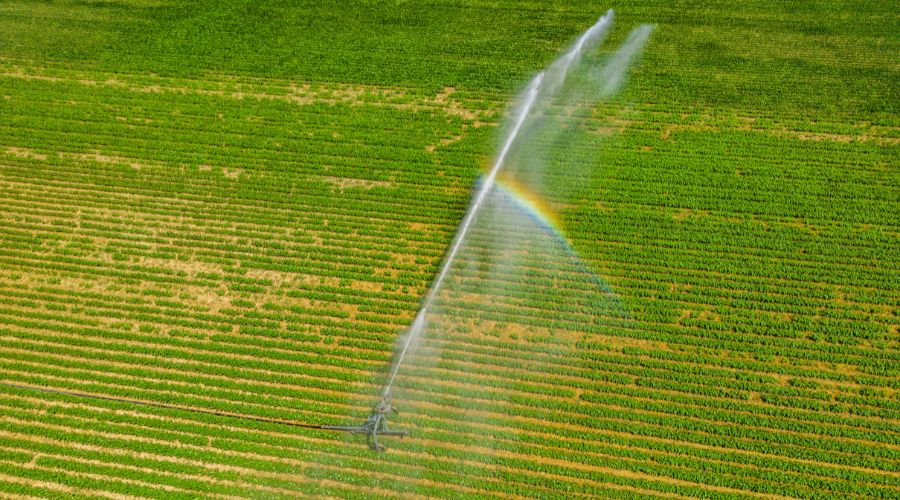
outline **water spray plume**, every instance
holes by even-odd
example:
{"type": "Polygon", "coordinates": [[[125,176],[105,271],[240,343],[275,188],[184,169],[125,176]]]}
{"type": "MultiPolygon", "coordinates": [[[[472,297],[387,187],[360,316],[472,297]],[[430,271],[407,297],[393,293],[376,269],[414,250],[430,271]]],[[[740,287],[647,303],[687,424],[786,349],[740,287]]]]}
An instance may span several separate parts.
{"type": "MultiPolygon", "coordinates": [[[[506,227],[510,237],[478,247],[491,249],[496,253],[491,260],[497,280],[484,279],[495,289],[505,291],[514,286],[533,287],[529,284],[515,285],[515,278],[524,272],[509,273],[509,263],[518,260],[497,257],[501,253],[522,256],[531,252],[530,259],[557,252],[549,246],[565,249],[564,253],[573,265],[561,264],[568,272],[592,275],[577,257],[563,234],[549,194],[560,190],[548,186],[548,179],[564,179],[570,172],[550,171],[545,148],[538,150],[544,137],[562,137],[570,127],[559,121],[567,119],[569,108],[588,105],[613,94],[621,87],[629,64],[640,51],[653,28],[645,25],[633,31],[623,45],[598,69],[582,62],[605,38],[613,20],[611,9],[576,40],[566,53],[533,78],[519,96],[511,111],[505,134],[493,163],[477,184],[475,192],[431,287],[425,295],[410,327],[401,339],[381,394],[381,399],[364,425],[346,429],[359,433],[367,433],[378,450],[377,434],[399,432],[388,430],[386,422],[392,408],[393,389],[404,362],[429,328],[431,315],[452,271],[459,269],[457,262],[463,248],[471,245],[470,240],[481,241],[497,230],[495,221],[504,219],[515,223],[506,227]],[[510,247],[511,242],[518,242],[530,248],[510,247]]],[[[532,260],[528,260],[529,270],[523,274],[534,273],[532,260]]],[[[532,282],[556,282],[532,277],[532,282]]],[[[527,295],[523,292],[513,295],[519,297],[527,295]]],[[[605,293],[608,287],[600,286],[605,293]]]]}
{"type": "Polygon", "coordinates": [[[401,364],[413,340],[423,332],[426,321],[426,315],[436,295],[440,290],[462,244],[468,234],[469,229],[487,194],[493,186],[494,182],[506,156],[510,149],[536,98],[544,76],[543,71],[535,77],[526,89],[524,102],[517,114],[514,127],[511,133],[505,141],[498,157],[482,184],[464,217],[454,238],[449,251],[431,288],[427,294],[413,322],[404,339],[400,353],[392,366],[391,372],[383,391],[383,397],[388,398],[401,364]]]}
{"type": "Polygon", "coordinates": [[[520,105],[514,115],[513,127],[505,139],[496,160],[483,181],[461,223],[436,279],[427,294],[403,342],[401,350],[392,367],[390,375],[383,391],[383,396],[388,397],[401,364],[414,338],[423,332],[426,321],[426,315],[435,297],[442,287],[445,278],[454,261],[461,245],[468,233],[469,229],[485,198],[491,190],[509,152],[515,143],[521,129],[533,107],[541,91],[554,92],[561,86],[572,64],[576,62],[587,45],[605,35],[614,15],[611,9],[579,38],[573,46],[560,60],[561,64],[555,64],[548,70],[553,78],[548,84],[546,89],[541,89],[545,79],[545,72],[538,73],[525,89],[520,105]]]}

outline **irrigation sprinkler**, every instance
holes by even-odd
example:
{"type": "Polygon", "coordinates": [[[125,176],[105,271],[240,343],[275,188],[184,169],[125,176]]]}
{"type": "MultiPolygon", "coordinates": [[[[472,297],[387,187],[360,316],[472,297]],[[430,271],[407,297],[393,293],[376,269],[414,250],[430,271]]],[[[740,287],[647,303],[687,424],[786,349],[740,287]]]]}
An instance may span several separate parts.
{"type": "MultiPolygon", "coordinates": [[[[366,435],[370,447],[376,451],[383,451],[383,447],[376,441],[379,435],[407,436],[409,432],[390,430],[386,423],[392,410],[391,393],[398,372],[413,344],[425,334],[428,313],[434,304],[462,247],[469,237],[470,230],[494,189],[498,175],[505,166],[508,156],[517,144],[522,132],[540,122],[540,117],[534,117],[537,108],[545,107],[557,97],[572,69],[577,66],[584,54],[602,42],[613,22],[613,11],[609,10],[581,35],[565,54],[535,76],[517,99],[510,121],[511,126],[489,171],[480,178],[467,210],[455,234],[432,285],[423,299],[414,320],[401,342],[401,346],[394,358],[389,376],[383,388],[381,401],[375,405],[367,420],[360,426],[330,426],[331,429],[366,435]]],[[[649,34],[650,28],[645,26],[632,32],[629,43],[618,50],[619,61],[613,60],[604,74],[608,81],[597,88],[610,92],[616,90],[622,79],[622,75],[635,53],[639,51],[649,34]]]]}
{"type": "MultiPolygon", "coordinates": [[[[410,435],[410,431],[391,429],[387,423],[393,411],[392,391],[399,371],[412,347],[425,333],[428,315],[476,219],[495,187],[498,175],[505,165],[508,156],[516,145],[523,130],[534,126],[541,121],[539,117],[534,118],[535,108],[545,107],[557,97],[571,70],[576,67],[584,54],[602,42],[613,22],[613,11],[609,10],[580,36],[564,55],[534,77],[517,100],[511,116],[510,127],[491,169],[478,181],[469,206],[455,234],[432,285],[424,297],[413,321],[400,343],[400,347],[394,357],[389,374],[381,391],[381,399],[375,404],[366,420],[361,425],[321,425],[317,429],[345,432],[356,435],[365,435],[367,443],[373,451],[382,452],[386,448],[378,442],[381,436],[405,437],[410,435]]],[[[616,53],[601,75],[601,81],[595,81],[597,88],[594,92],[609,93],[614,92],[622,82],[622,76],[630,61],[641,49],[652,28],[645,25],[633,31],[626,42],[616,53]]]]}
{"type": "Polygon", "coordinates": [[[378,441],[378,436],[406,437],[411,433],[406,430],[395,430],[388,427],[387,420],[392,411],[397,411],[392,407],[390,395],[388,394],[381,399],[373,408],[369,416],[363,424],[356,426],[326,425],[320,427],[324,430],[341,431],[353,434],[366,436],[367,443],[373,451],[382,452],[385,448],[378,441]]]}

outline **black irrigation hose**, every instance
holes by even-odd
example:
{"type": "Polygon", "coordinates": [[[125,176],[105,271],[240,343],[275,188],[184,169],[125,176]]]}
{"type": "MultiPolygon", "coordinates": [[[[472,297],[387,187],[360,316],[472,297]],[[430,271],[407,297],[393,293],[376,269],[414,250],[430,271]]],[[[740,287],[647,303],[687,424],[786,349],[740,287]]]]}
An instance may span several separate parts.
{"type": "Polygon", "coordinates": [[[125,398],[86,393],[13,383],[0,381],[0,386],[32,391],[91,399],[115,402],[159,408],[185,411],[194,413],[261,422],[278,424],[301,428],[324,430],[336,430],[333,426],[304,423],[290,420],[247,415],[222,411],[188,407],[184,406],[125,398]]]}

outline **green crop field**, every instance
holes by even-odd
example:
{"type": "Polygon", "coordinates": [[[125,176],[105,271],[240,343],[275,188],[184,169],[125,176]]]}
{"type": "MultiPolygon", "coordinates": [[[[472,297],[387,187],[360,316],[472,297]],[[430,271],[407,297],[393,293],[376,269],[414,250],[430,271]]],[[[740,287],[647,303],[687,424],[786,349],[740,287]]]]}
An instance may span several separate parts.
{"type": "Polygon", "coordinates": [[[900,497],[900,14],[892,1],[595,2],[567,1],[330,2],[103,0],[5,0],[0,9],[0,497],[497,497],[900,497]],[[529,352],[529,340],[512,332],[472,335],[457,331],[428,341],[437,358],[431,368],[412,367],[406,376],[433,387],[404,404],[392,424],[412,430],[411,438],[386,440],[388,452],[374,453],[356,436],[238,418],[229,414],[321,424],[353,423],[366,417],[400,336],[414,317],[467,206],[474,182],[494,154],[507,106],[528,79],[554,59],[609,7],[617,16],[606,51],[642,22],[657,25],[621,96],[599,105],[586,127],[589,140],[575,152],[597,165],[586,194],[559,212],[577,254],[618,296],[630,321],[598,329],[521,301],[484,307],[480,317],[566,333],[571,350],[529,352]],[[30,390],[15,385],[138,400],[155,406],[30,390]]]}

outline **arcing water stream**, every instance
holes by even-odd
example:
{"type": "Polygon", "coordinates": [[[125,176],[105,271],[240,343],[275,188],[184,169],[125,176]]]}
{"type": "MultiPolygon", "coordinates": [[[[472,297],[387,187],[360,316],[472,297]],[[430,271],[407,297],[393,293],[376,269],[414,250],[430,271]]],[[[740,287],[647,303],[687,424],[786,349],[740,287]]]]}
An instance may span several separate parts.
{"type": "MultiPolygon", "coordinates": [[[[529,301],[553,308],[550,315],[572,322],[573,303],[589,301],[599,287],[584,286],[584,295],[577,297],[553,292],[554,287],[566,280],[545,276],[541,280],[534,276],[534,269],[543,269],[553,273],[579,273],[593,276],[573,252],[547,205],[548,198],[565,192],[563,185],[567,183],[586,183],[592,171],[577,173],[577,165],[567,161],[572,144],[567,141],[570,135],[582,130],[584,113],[620,88],[629,65],[648,39],[652,28],[646,25],[635,29],[617,51],[601,62],[589,52],[602,42],[612,24],[613,14],[610,10],[576,40],[567,52],[534,77],[518,98],[506,126],[506,132],[495,161],[482,177],[434,281],[397,350],[379,402],[363,425],[333,428],[367,435],[372,449],[382,449],[377,440],[379,435],[406,435],[405,431],[389,430],[387,420],[392,410],[392,394],[398,373],[404,362],[416,364],[411,355],[431,328],[438,335],[449,323],[459,326],[468,321],[444,308],[445,299],[466,287],[466,268],[472,264],[471,255],[475,248],[483,260],[475,285],[498,293],[482,293],[474,300],[499,305],[529,301]],[[547,293],[560,300],[554,304],[547,300],[547,293]],[[435,323],[436,318],[443,318],[444,324],[435,323]],[[512,295],[502,296],[511,289],[515,291],[512,295]]],[[[593,315],[611,317],[600,303],[600,307],[587,305],[585,319],[593,315]]],[[[599,288],[599,293],[606,294],[608,303],[609,289],[599,288]]],[[[573,285],[570,281],[565,293],[570,293],[573,285]]]]}
{"type": "Polygon", "coordinates": [[[388,381],[384,388],[383,396],[388,397],[398,370],[410,346],[415,339],[423,333],[426,320],[426,315],[436,295],[440,289],[468,232],[475,217],[478,213],[487,194],[491,189],[506,156],[534,103],[544,77],[543,71],[535,77],[526,89],[522,106],[516,117],[513,129],[505,141],[498,157],[469,207],[453,241],[449,252],[443,263],[436,280],[426,296],[404,340],[402,348],[393,364],[388,381]]]}
{"type": "Polygon", "coordinates": [[[401,348],[392,365],[389,377],[383,391],[383,398],[389,398],[398,371],[411,345],[424,331],[429,310],[441,288],[447,275],[453,264],[459,250],[466,238],[473,221],[481,209],[486,196],[493,189],[498,174],[503,167],[508,154],[515,144],[526,121],[533,110],[538,99],[547,102],[551,101],[562,86],[570,70],[579,60],[584,51],[594,47],[602,41],[612,23],[613,11],[609,10],[597,22],[581,35],[567,52],[544,71],[535,76],[518,99],[519,104],[513,116],[512,126],[504,140],[498,156],[487,174],[480,183],[480,187],[473,199],[460,225],[433,285],[428,292],[410,328],[403,339],[401,348]]]}

